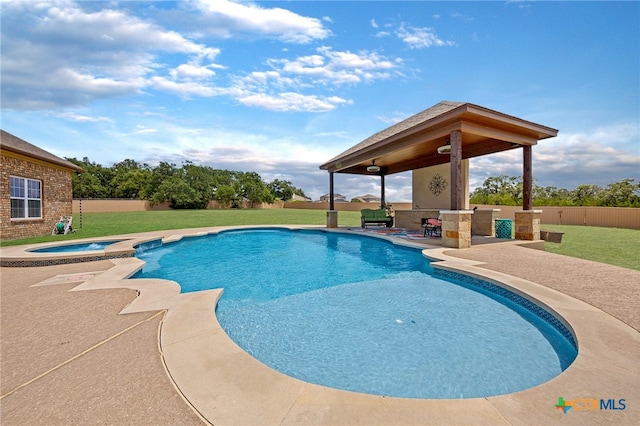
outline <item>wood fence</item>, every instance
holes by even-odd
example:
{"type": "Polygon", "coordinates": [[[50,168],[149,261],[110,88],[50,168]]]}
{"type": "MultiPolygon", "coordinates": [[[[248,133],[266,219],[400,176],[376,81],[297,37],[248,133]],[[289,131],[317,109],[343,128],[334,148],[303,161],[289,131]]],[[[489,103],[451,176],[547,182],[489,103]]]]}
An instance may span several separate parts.
{"type": "MultiPolygon", "coordinates": [[[[640,229],[640,208],[596,207],[548,207],[535,207],[536,210],[542,210],[541,219],[542,224],[576,225],[640,229]]],[[[74,198],[73,203],[73,213],[79,213],[82,206],[82,213],[132,211],[165,210],[171,209],[167,202],[150,208],[148,201],[142,200],[118,199],[86,199],[81,201],[74,198]]],[[[329,210],[329,202],[303,202],[281,203],[271,204],[262,204],[254,206],[254,208],[283,208],[329,210]]],[[[477,207],[483,209],[500,209],[499,218],[514,219],[516,211],[521,211],[523,207],[513,206],[498,206],[476,205],[471,204],[470,208],[477,207]]],[[[359,211],[364,208],[378,208],[377,203],[334,203],[336,211],[359,211]]],[[[411,210],[411,203],[392,203],[395,210],[411,210]]],[[[209,204],[210,209],[220,208],[217,203],[213,202],[209,204]]],[[[248,204],[242,207],[251,208],[248,204]]]]}
{"type": "MultiPolygon", "coordinates": [[[[82,212],[87,213],[121,212],[142,211],[171,210],[170,203],[166,202],[151,207],[148,201],[144,200],[130,199],[74,199],[72,205],[72,212],[75,214],[82,212]]],[[[249,202],[244,202],[242,208],[260,208],[264,209],[271,208],[283,208],[284,203],[278,202],[271,204],[258,204],[251,206],[249,202]]],[[[208,209],[217,209],[221,208],[217,202],[211,201],[208,206],[208,209]]]]}
{"type": "MultiPolygon", "coordinates": [[[[640,229],[640,208],[600,207],[566,207],[547,206],[543,207],[534,207],[535,210],[542,210],[541,219],[541,224],[558,225],[575,225],[609,227],[632,229],[640,229]]],[[[514,219],[516,211],[522,211],[522,207],[510,206],[486,206],[478,205],[478,208],[496,208],[500,209],[499,218],[514,219]]]]}

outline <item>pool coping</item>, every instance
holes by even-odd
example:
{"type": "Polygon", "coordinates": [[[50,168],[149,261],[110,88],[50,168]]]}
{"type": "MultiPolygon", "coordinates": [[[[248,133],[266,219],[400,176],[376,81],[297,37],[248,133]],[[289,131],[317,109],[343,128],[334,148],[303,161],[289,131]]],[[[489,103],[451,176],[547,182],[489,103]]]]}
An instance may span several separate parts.
{"type": "Polygon", "coordinates": [[[54,242],[41,243],[4,247],[0,248],[0,267],[18,267],[47,266],[63,264],[77,263],[133,257],[135,253],[135,249],[131,246],[132,238],[100,237],[102,238],[90,238],[78,240],[69,240],[54,242]],[[116,241],[103,249],[71,252],[63,252],[59,253],[51,252],[36,252],[32,250],[64,246],[70,246],[84,243],[101,242],[116,241]]]}
{"type": "MultiPolygon", "coordinates": [[[[348,392],[302,382],[272,370],[248,355],[226,336],[212,314],[222,289],[181,295],[177,283],[155,279],[126,280],[143,266],[143,262],[133,257],[113,259],[114,267],[93,277],[71,291],[105,288],[131,288],[137,290],[140,295],[120,313],[167,310],[160,332],[160,346],[168,374],[184,397],[201,416],[215,424],[364,423],[368,424],[413,423],[462,423],[471,424],[547,423],[561,420],[584,423],[578,416],[566,417],[561,410],[548,410],[561,395],[565,398],[628,398],[632,395],[620,394],[620,389],[637,389],[640,370],[637,360],[640,353],[640,333],[601,310],[556,291],[527,280],[480,268],[481,263],[447,256],[448,248],[439,248],[386,236],[371,236],[388,240],[401,245],[424,248],[423,253],[435,261],[434,267],[479,277],[536,300],[563,319],[573,332],[579,347],[578,357],[568,369],[552,380],[528,390],[500,396],[459,400],[427,400],[385,397],[348,392]]],[[[263,226],[259,227],[218,227],[199,230],[167,231],[127,237],[128,244],[132,245],[161,238],[168,242],[191,236],[200,236],[229,229],[255,228],[317,229],[329,232],[346,232],[350,231],[302,226],[263,226]]],[[[31,245],[12,250],[2,249],[2,258],[22,256],[31,245]]],[[[614,413],[597,412],[600,422],[614,413]]]]}

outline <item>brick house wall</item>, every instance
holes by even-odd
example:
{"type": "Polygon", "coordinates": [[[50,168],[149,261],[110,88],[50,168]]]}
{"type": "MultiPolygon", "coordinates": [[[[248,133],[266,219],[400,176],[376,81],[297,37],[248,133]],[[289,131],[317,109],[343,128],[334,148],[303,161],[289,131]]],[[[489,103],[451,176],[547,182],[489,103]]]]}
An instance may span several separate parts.
{"type": "Polygon", "coordinates": [[[0,184],[0,239],[4,241],[36,236],[49,235],[61,216],[68,216],[72,214],[72,170],[65,168],[36,159],[31,159],[25,156],[18,154],[3,152],[1,157],[0,184]],[[40,180],[42,184],[42,219],[11,219],[10,190],[10,176],[15,176],[40,180]]]}

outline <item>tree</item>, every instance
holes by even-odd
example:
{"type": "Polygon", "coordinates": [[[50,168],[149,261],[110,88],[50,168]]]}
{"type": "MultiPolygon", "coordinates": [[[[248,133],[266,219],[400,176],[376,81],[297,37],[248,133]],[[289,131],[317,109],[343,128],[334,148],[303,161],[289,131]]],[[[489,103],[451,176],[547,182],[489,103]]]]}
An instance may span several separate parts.
{"type": "Polygon", "coordinates": [[[131,170],[116,176],[112,183],[114,187],[114,193],[115,197],[120,198],[143,199],[146,198],[152,176],[152,172],[149,170],[131,170]]]}
{"type": "Polygon", "coordinates": [[[294,194],[306,197],[303,191],[299,188],[294,187],[290,181],[276,179],[271,182],[267,184],[267,186],[274,198],[284,201],[288,201],[292,199],[294,194]]]}
{"type": "MultiPolygon", "coordinates": [[[[566,189],[551,186],[543,187],[533,184],[533,206],[599,206],[622,207],[640,207],[640,184],[634,183],[634,179],[627,179],[610,184],[604,189],[598,185],[592,184],[582,184],[570,191],[566,189]]],[[[470,198],[470,202],[476,204],[503,205],[518,205],[522,203],[522,180],[518,177],[499,176],[487,178],[481,187],[475,189],[470,198]]]]}
{"type": "Polygon", "coordinates": [[[207,207],[209,203],[213,198],[214,188],[215,181],[213,171],[210,167],[194,165],[192,162],[184,162],[182,169],[182,178],[184,181],[194,192],[193,206],[189,208],[199,208],[203,209],[207,207]]]}
{"type": "Polygon", "coordinates": [[[237,195],[236,190],[232,185],[222,185],[217,188],[213,197],[220,205],[222,207],[227,208],[232,207],[236,207],[240,204],[240,200],[237,195]]]}
{"type": "Polygon", "coordinates": [[[584,206],[594,206],[598,204],[597,200],[599,195],[602,190],[600,186],[592,184],[581,184],[572,191],[570,192],[569,197],[573,205],[584,206]]]}
{"type": "Polygon", "coordinates": [[[606,189],[603,190],[598,193],[598,197],[599,205],[606,206],[635,207],[640,207],[640,184],[634,184],[634,179],[627,178],[615,183],[609,184],[606,189]]]}
{"type": "Polygon", "coordinates": [[[475,189],[470,198],[470,202],[476,204],[501,205],[518,205],[522,204],[522,196],[523,186],[521,177],[511,177],[503,175],[498,177],[490,177],[485,180],[482,187],[475,189]]]}
{"type": "Polygon", "coordinates": [[[110,183],[114,196],[118,198],[129,198],[136,199],[145,198],[152,176],[151,168],[146,164],[139,164],[134,160],[128,159],[118,163],[114,164],[112,168],[114,175],[110,183]]]}
{"type": "Polygon", "coordinates": [[[67,158],[67,160],[83,168],[86,172],[72,175],[73,198],[106,198],[113,197],[110,184],[113,177],[113,171],[91,161],[85,156],[82,161],[72,158],[67,158]]]}
{"type": "Polygon", "coordinates": [[[169,199],[165,198],[163,194],[159,192],[160,187],[165,180],[168,180],[178,175],[178,171],[174,163],[160,162],[158,166],[152,169],[152,172],[143,194],[142,198],[148,200],[152,207],[169,199]]]}
{"type": "Polygon", "coordinates": [[[251,207],[253,207],[255,203],[262,203],[264,202],[269,203],[274,201],[274,198],[266,185],[258,173],[254,172],[247,172],[239,175],[237,181],[237,187],[238,195],[251,202],[251,207]]]}
{"type": "Polygon", "coordinates": [[[177,176],[171,176],[163,181],[149,200],[151,205],[155,205],[168,200],[172,209],[183,209],[198,208],[198,198],[196,192],[183,180],[177,176]]]}
{"type": "Polygon", "coordinates": [[[569,191],[563,188],[559,188],[551,186],[543,187],[534,184],[533,191],[533,202],[534,206],[565,206],[570,205],[569,195],[569,191]]]}

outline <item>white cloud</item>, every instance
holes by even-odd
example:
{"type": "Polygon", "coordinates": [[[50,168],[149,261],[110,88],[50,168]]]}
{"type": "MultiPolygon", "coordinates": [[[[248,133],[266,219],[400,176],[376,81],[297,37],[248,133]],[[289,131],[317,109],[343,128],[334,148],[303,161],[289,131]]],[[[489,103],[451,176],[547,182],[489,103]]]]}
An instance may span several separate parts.
{"type": "Polygon", "coordinates": [[[316,92],[323,87],[338,87],[342,85],[367,83],[376,80],[389,78],[402,63],[402,59],[396,58],[392,61],[374,52],[363,51],[355,53],[348,51],[335,51],[329,47],[324,46],[316,49],[316,54],[299,56],[294,59],[268,59],[267,64],[272,68],[265,71],[255,71],[241,78],[234,78],[234,84],[226,93],[244,105],[275,111],[299,111],[318,112],[332,110],[339,106],[352,103],[352,101],[336,95],[328,96],[317,94],[303,93],[308,90],[316,92]]]}
{"type": "Polygon", "coordinates": [[[393,62],[383,59],[375,52],[362,51],[358,53],[353,53],[349,51],[334,51],[328,47],[323,47],[318,50],[331,59],[331,67],[344,68],[356,70],[367,69],[367,70],[376,69],[390,69],[395,67],[393,62]]]}
{"type": "MultiPolygon", "coordinates": [[[[336,87],[341,85],[366,83],[391,77],[393,70],[402,64],[401,58],[387,59],[374,52],[336,51],[329,47],[318,48],[314,54],[298,56],[294,59],[272,59],[266,63],[271,69],[257,70],[244,77],[217,74],[226,67],[215,62],[221,50],[191,41],[178,32],[165,29],[156,24],[128,14],[123,10],[110,9],[111,3],[97,3],[103,9],[84,11],[81,3],[62,1],[55,4],[18,2],[20,7],[3,7],[2,46],[2,103],[5,108],[28,109],[52,109],[88,105],[97,100],[147,93],[152,90],[176,95],[186,99],[220,96],[229,96],[244,105],[278,111],[327,111],[352,102],[338,95],[317,93],[324,86],[336,87]],[[168,63],[160,55],[166,53],[176,56],[182,55],[185,60],[177,64],[168,63]]],[[[226,31],[254,32],[265,37],[276,37],[286,41],[301,43],[326,38],[330,34],[317,19],[305,17],[283,9],[273,8],[266,9],[251,4],[218,0],[200,2],[196,4],[209,20],[224,22],[226,31]]]]}
{"type": "Polygon", "coordinates": [[[515,4],[518,8],[525,9],[531,7],[531,1],[534,1],[532,0],[507,0],[506,4],[508,5],[515,4]]]}
{"type": "MultiPolygon", "coordinates": [[[[581,184],[597,184],[604,187],[625,178],[630,178],[640,181],[640,130],[636,123],[627,123],[598,128],[585,133],[561,135],[555,138],[541,141],[532,149],[533,157],[533,174],[537,184],[544,186],[555,186],[567,189],[572,189],[581,184]]],[[[470,166],[472,189],[481,185],[486,177],[502,175],[522,176],[522,154],[520,149],[501,153],[472,159],[470,166]]]]}
{"type": "Polygon", "coordinates": [[[114,120],[108,117],[100,116],[96,117],[69,112],[53,112],[52,114],[56,116],[70,121],[82,123],[93,122],[103,122],[114,123],[114,120]]]}
{"type": "Polygon", "coordinates": [[[196,54],[208,57],[216,57],[217,49],[211,49],[186,39],[177,32],[165,30],[158,26],[117,10],[105,9],[95,12],[85,12],[69,1],[68,6],[61,8],[53,7],[48,10],[43,19],[39,20],[33,30],[34,34],[53,37],[52,41],[66,43],[68,48],[72,43],[82,48],[91,43],[98,55],[100,50],[106,49],[108,54],[111,49],[119,49],[126,45],[129,50],[155,50],[196,54]]]}
{"type": "Polygon", "coordinates": [[[325,85],[339,86],[345,84],[354,84],[388,78],[392,75],[391,71],[398,67],[402,62],[401,58],[396,58],[392,61],[380,56],[377,52],[362,51],[355,53],[348,51],[335,51],[329,47],[324,46],[317,49],[318,54],[298,57],[292,60],[284,59],[273,59],[268,62],[281,73],[311,79],[310,83],[314,85],[320,84],[325,85]]]}
{"type": "Polygon", "coordinates": [[[155,133],[157,132],[157,129],[149,128],[148,128],[142,125],[137,125],[136,128],[137,129],[133,132],[136,134],[155,133]]]}
{"type": "Polygon", "coordinates": [[[425,27],[414,27],[405,23],[402,23],[396,33],[398,37],[412,49],[420,49],[435,46],[439,47],[448,46],[454,46],[457,44],[452,41],[445,41],[438,37],[433,28],[425,27]]]}
{"type": "Polygon", "coordinates": [[[288,77],[284,77],[279,70],[271,70],[267,71],[255,71],[244,77],[236,79],[235,87],[241,95],[245,95],[251,92],[262,92],[270,88],[274,88],[279,90],[283,90],[287,88],[300,88],[304,86],[301,81],[288,77]]]}
{"type": "Polygon", "coordinates": [[[192,79],[201,80],[210,78],[214,76],[216,72],[205,66],[200,66],[189,64],[182,64],[170,71],[171,76],[174,80],[183,79],[192,79]]]}
{"type": "Polygon", "coordinates": [[[223,94],[222,92],[205,84],[190,81],[184,82],[178,82],[159,76],[154,76],[149,81],[149,86],[157,90],[173,93],[186,99],[189,99],[193,97],[209,97],[223,94]]]}
{"type": "MultiPolygon", "coordinates": [[[[256,36],[273,38],[290,43],[306,43],[316,40],[321,40],[330,36],[332,32],[324,27],[320,19],[302,16],[288,10],[279,8],[265,8],[249,3],[240,3],[224,0],[198,0],[194,5],[205,13],[206,22],[210,25],[199,29],[221,37],[230,37],[240,33],[256,36]]],[[[328,17],[322,20],[328,21],[328,17]]]]}
{"type": "Polygon", "coordinates": [[[470,16],[457,12],[453,13],[452,12],[451,16],[456,19],[469,22],[474,20],[474,18],[470,16]]]}
{"type": "MultiPolygon", "coordinates": [[[[116,4],[98,3],[84,11],[85,4],[68,1],[54,3],[28,3],[3,7],[2,46],[2,107],[28,110],[65,108],[89,105],[95,101],[126,96],[163,92],[187,99],[227,96],[244,105],[278,111],[327,111],[352,102],[337,93],[319,93],[344,85],[355,85],[389,78],[397,74],[404,61],[400,58],[386,58],[373,51],[336,50],[326,46],[317,48],[313,54],[297,56],[293,59],[271,59],[266,62],[267,69],[253,71],[243,77],[220,71],[228,68],[216,62],[221,49],[194,42],[178,32],[165,29],[155,23],[116,9],[116,4]]],[[[193,37],[201,31],[204,19],[215,28],[222,27],[231,35],[235,32],[252,32],[262,37],[275,37],[288,42],[304,43],[329,37],[330,33],[318,19],[305,17],[280,8],[264,8],[248,3],[237,3],[224,0],[204,1],[182,6],[184,11],[195,5],[204,16],[194,17],[193,37]]]]}
{"type": "Polygon", "coordinates": [[[220,53],[219,49],[208,48],[204,51],[193,58],[186,64],[182,64],[175,68],[169,71],[170,76],[175,80],[204,80],[212,78],[216,73],[213,69],[225,69],[224,66],[214,63],[203,64],[202,62],[207,59],[212,60],[220,53]]]}
{"type": "Polygon", "coordinates": [[[349,103],[350,101],[344,99],[336,96],[328,97],[320,97],[316,95],[304,95],[292,92],[284,92],[276,95],[270,95],[263,93],[257,93],[239,97],[238,101],[246,106],[258,107],[274,111],[298,111],[317,112],[328,111],[333,109],[340,105],[349,103]]]}
{"type": "Polygon", "coordinates": [[[173,77],[202,77],[218,65],[214,63],[200,65],[204,60],[212,62],[219,53],[218,49],[192,42],[176,32],[170,31],[119,10],[105,9],[87,12],[81,9],[79,4],[69,1],[51,3],[21,2],[2,4],[2,107],[22,109],[49,109],[87,104],[95,100],[140,93],[148,86],[150,77],[164,72],[166,65],[157,62],[156,54],[163,52],[182,54],[189,58],[186,67],[173,69],[173,77]]]}
{"type": "Polygon", "coordinates": [[[413,114],[409,114],[400,112],[395,112],[390,116],[377,116],[376,118],[382,122],[386,124],[391,125],[398,123],[407,118],[413,114]]]}
{"type": "MultiPolygon", "coordinates": [[[[345,131],[335,131],[331,132],[319,132],[314,135],[318,137],[331,138],[333,139],[337,138],[341,139],[345,139],[349,138],[349,133],[345,131]]],[[[326,157],[329,158],[331,157],[326,157]]]]}

